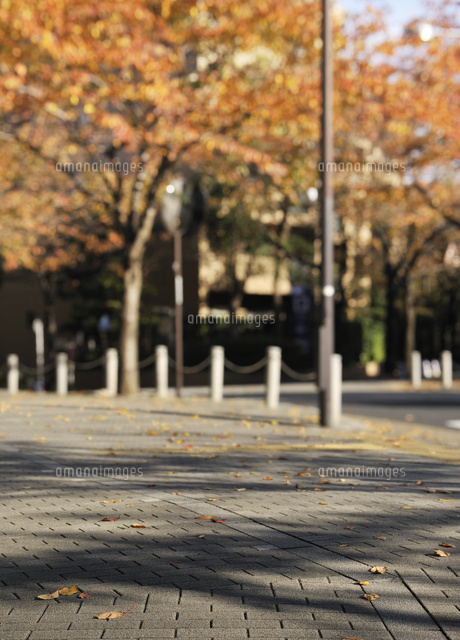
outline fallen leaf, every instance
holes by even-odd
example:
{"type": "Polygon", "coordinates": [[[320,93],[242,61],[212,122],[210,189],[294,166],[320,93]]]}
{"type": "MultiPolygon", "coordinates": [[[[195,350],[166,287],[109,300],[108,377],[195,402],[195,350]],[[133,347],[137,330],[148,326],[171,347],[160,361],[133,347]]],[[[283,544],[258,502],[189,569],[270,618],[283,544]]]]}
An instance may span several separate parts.
{"type": "Polygon", "coordinates": [[[338,545],[341,547],[349,547],[349,544],[340,544],[342,545],[338,545]]]}
{"type": "Polygon", "coordinates": [[[234,487],[234,491],[244,491],[247,489],[245,488],[240,488],[234,487]]]}
{"type": "Polygon", "coordinates": [[[60,593],[60,589],[57,589],[54,593],[50,594],[43,594],[36,597],[36,599],[41,599],[46,600],[59,598],[60,593]]]}
{"type": "Polygon", "coordinates": [[[212,519],[218,517],[214,515],[205,516],[207,515],[202,515],[200,516],[195,517],[195,519],[212,520],[212,519]]]}
{"type": "Polygon", "coordinates": [[[383,574],[387,572],[387,567],[385,566],[373,566],[370,570],[372,573],[377,574],[383,574]]]}
{"type": "Polygon", "coordinates": [[[435,550],[434,553],[436,556],[441,557],[448,557],[451,555],[450,553],[443,550],[435,550]]]}
{"type": "Polygon", "coordinates": [[[118,518],[111,518],[105,517],[100,520],[101,521],[109,521],[111,522],[119,520],[121,516],[116,517],[118,518]]]}
{"type": "Polygon", "coordinates": [[[416,485],[423,485],[424,483],[423,482],[419,480],[419,481],[416,482],[416,485]]]}
{"type": "Polygon", "coordinates": [[[203,535],[198,535],[197,537],[198,539],[202,539],[206,537],[203,535]]]}
{"type": "Polygon", "coordinates": [[[89,594],[85,592],[81,592],[77,597],[80,599],[84,599],[89,598],[89,594]]]}
{"type": "Polygon", "coordinates": [[[437,493],[437,490],[436,489],[426,488],[425,491],[427,493],[437,493]]]}
{"type": "Polygon", "coordinates": [[[353,530],[356,528],[353,526],[347,526],[345,527],[344,528],[344,529],[349,530],[353,530]]]}
{"type": "Polygon", "coordinates": [[[319,488],[314,488],[314,491],[326,491],[325,489],[319,488]]]}
{"type": "Polygon", "coordinates": [[[267,476],[263,479],[266,480],[272,480],[273,478],[269,476],[267,476]]]}
{"type": "Polygon", "coordinates": [[[360,581],[356,583],[359,585],[369,585],[369,581],[360,581]]]}
{"type": "Polygon", "coordinates": [[[365,594],[364,593],[363,598],[369,601],[371,601],[380,597],[376,594],[365,594]]]}
{"type": "Polygon", "coordinates": [[[121,499],[114,499],[112,500],[106,500],[101,502],[101,504],[107,504],[114,503],[118,503],[124,501],[121,499]]]}
{"type": "Polygon", "coordinates": [[[134,528],[143,529],[147,527],[144,525],[139,524],[135,523],[134,524],[130,524],[131,528],[134,528]]]}
{"type": "Polygon", "coordinates": [[[322,505],[326,505],[329,503],[325,502],[320,502],[318,504],[322,505]]]}
{"type": "Polygon", "coordinates": [[[452,499],[444,499],[440,498],[439,501],[448,502],[455,501],[452,499]]]}
{"type": "Polygon", "coordinates": [[[216,523],[222,523],[226,521],[226,519],[212,518],[212,521],[216,523]]]}
{"type": "Polygon", "coordinates": [[[67,587],[59,589],[59,594],[62,595],[69,596],[67,595],[72,595],[79,592],[81,590],[75,585],[70,586],[72,587],[67,588],[67,587]]]}
{"type": "Polygon", "coordinates": [[[387,540],[387,538],[382,536],[378,537],[374,537],[374,539],[381,540],[387,540]]]}
{"type": "Polygon", "coordinates": [[[403,506],[402,509],[409,510],[414,508],[410,506],[403,506]]]}
{"type": "Polygon", "coordinates": [[[441,546],[449,548],[455,548],[455,545],[450,544],[446,543],[440,543],[440,547],[441,546]]]}
{"type": "Polygon", "coordinates": [[[119,618],[123,616],[134,608],[134,604],[133,607],[132,607],[126,611],[122,612],[115,612],[113,611],[100,614],[93,616],[93,618],[104,620],[115,619],[119,618]]]}

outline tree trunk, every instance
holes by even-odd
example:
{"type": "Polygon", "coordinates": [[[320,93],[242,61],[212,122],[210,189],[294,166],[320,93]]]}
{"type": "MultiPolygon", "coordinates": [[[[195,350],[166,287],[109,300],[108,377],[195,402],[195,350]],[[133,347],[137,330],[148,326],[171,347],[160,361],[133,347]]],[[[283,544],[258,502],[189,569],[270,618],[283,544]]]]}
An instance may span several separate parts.
{"type": "Polygon", "coordinates": [[[143,280],[143,262],[146,246],[151,236],[157,209],[150,207],[146,212],[141,226],[137,231],[134,241],[127,251],[124,276],[124,288],[122,318],[121,345],[121,394],[134,394],[139,392],[140,386],[139,363],[139,330],[140,308],[143,280]]]}
{"type": "Polygon", "coordinates": [[[413,284],[409,275],[407,279],[405,305],[406,311],[406,324],[405,347],[405,356],[407,375],[411,377],[411,361],[412,359],[411,354],[415,348],[416,326],[416,314],[414,302],[414,295],[413,284]]]}
{"type": "Polygon", "coordinates": [[[43,273],[38,276],[44,303],[44,317],[45,345],[46,357],[48,361],[54,360],[56,353],[56,343],[58,328],[56,314],[56,279],[54,274],[50,273],[43,273]]]}
{"type": "Polygon", "coordinates": [[[135,260],[130,262],[125,271],[124,278],[124,291],[122,325],[121,346],[121,360],[122,364],[121,381],[121,390],[122,394],[133,394],[139,392],[140,382],[140,378],[138,365],[139,359],[139,325],[140,305],[143,281],[142,266],[142,260],[135,260]]]}
{"type": "Polygon", "coordinates": [[[395,273],[391,265],[387,264],[385,269],[386,281],[386,308],[385,347],[385,372],[392,374],[397,366],[396,347],[397,342],[396,329],[396,311],[395,307],[396,301],[396,292],[395,273]]]}

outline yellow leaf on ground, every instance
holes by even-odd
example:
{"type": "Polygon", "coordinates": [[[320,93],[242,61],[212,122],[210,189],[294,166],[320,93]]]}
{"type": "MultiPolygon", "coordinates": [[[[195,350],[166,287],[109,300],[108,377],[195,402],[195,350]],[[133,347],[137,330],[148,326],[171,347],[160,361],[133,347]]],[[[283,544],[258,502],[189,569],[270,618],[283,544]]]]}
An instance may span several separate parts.
{"type": "Polygon", "coordinates": [[[409,506],[403,506],[402,509],[409,510],[409,509],[413,509],[413,507],[409,506]]]}
{"type": "Polygon", "coordinates": [[[369,581],[360,581],[356,583],[359,585],[368,585],[369,583],[369,581]]]}
{"type": "Polygon", "coordinates": [[[455,545],[454,545],[447,543],[440,543],[440,547],[441,546],[449,548],[455,548],[455,545]]]}
{"type": "Polygon", "coordinates": [[[364,593],[363,598],[369,601],[371,601],[380,597],[376,594],[365,594],[364,593]]]}
{"type": "Polygon", "coordinates": [[[450,553],[443,550],[435,550],[434,553],[436,556],[441,557],[448,557],[451,555],[450,553]]]}
{"type": "Polygon", "coordinates": [[[114,619],[119,618],[123,616],[134,608],[134,604],[133,607],[132,607],[126,611],[122,612],[114,612],[114,611],[103,613],[93,616],[93,618],[94,618],[102,620],[114,619]]]}
{"type": "Polygon", "coordinates": [[[130,525],[132,526],[130,527],[134,528],[143,529],[147,527],[144,525],[139,524],[135,523],[130,525]]]}
{"type": "Polygon", "coordinates": [[[105,500],[100,503],[103,504],[107,504],[114,503],[118,503],[124,501],[121,499],[115,499],[113,500],[105,500]]]}
{"type": "Polygon", "coordinates": [[[60,590],[58,588],[54,593],[50,594],[43,594],[36,597],[36,599],[41,599],[45,600],[54,599],[58,598],[60,594],[60,590]]]}
{"type": "Polygon", "coordinates": [[[59,594],[62,595],[69,596],[67,595],[72,595],[80,591],[80,589],[75,585],[70,586],[72,587],[66,588],[68,587],[59,589],[59,594]]]}

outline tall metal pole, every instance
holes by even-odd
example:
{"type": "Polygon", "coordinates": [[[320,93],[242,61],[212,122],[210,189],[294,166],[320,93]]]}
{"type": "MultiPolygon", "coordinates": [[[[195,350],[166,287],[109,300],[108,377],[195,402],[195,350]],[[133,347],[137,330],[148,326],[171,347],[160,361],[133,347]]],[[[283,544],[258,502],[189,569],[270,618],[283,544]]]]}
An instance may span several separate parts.
{"type": "Polygon", "coordinates": [[[328,170],[329,163],[333,163],[333,124],[332,120],[333,98],[333,57],[332,42],[333,38],[331,0],[322,0],[323,13],[322,34],[322,114],[321,127],[322,131],[321,148],[321,160],[323,164],[321,198],[321,322],[319,330],[319,369],[318,374],[320,421],[321,426],[330,426],[332,422],[331,407],[331,358],[334,351],[334,278],[333,270],[334,262],[333,223],[333,172],[328,170]]]}
{"type": "Polygon", "coordinates": [[[175,322],[176,380],[176,393],[179,398],[181,395],[183,384],[183,287],[182,264],[182,234],[180,230],[174,231],[174,262],[173,267],[175,275],[175,322]]]}

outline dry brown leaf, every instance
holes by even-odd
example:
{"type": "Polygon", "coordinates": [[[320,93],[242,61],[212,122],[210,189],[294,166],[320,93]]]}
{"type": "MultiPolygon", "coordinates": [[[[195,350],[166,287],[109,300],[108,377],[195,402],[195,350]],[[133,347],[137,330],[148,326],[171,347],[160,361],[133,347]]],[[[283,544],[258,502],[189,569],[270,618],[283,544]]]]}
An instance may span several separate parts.
{"type": "Polygon", "coordinates": [[[341,547],[349,547],[349,544],[340,544],[342,545],[338,545],[341,547]]]}
{"type": "Polygon", "coordinates": [[[372,573],[377,574],[383,574],[387,572],[387,567],[385,566],[373,566],[370,570],[372,573]]]}
{"type": "Polygon", "coordinates": [[[223,523],[227,520],[226,519],[222,519],[215,517],[212,520],[212,522],[217,523],[223,523]]]}
{"type": "Polygon", "coordinates": [[[214,518],[219,517],[214,515],[205,516],[207,515],[203,515],[195,517],[195,519],[212,520],[214,518]]]}
{"type": "Polygon", "coordinates": [[[146,526],[141,524],[135,523],[134,523],[130,525],[132,527],[130,528],[135,528],[142,529],[146,528],[146,526]]]}
{"type": "Polygon", "coordinates": [[[440,543],[440,547],[441,546],[449,548],[455,548],[455,545],[454,545],[447,543],[440,543]]]}
{"type": "Polygon", "coordinates": [[[360,581],[356,583],[359,585],[369,585],[369,581],[360,581]]]}
{"type": "Polygon", "coordinates": [[[347,526],[345,527],[344,528],[344,529],[349,530],[353,530],[356,528],[353,526],[347,526]]]}
{"type": "Polygon", "coordinates": [[[426,488],[425,491],[427,493],[437,493],[437,490],[435,489],[430,488],[426,488]]]}
{"type": "Polygon", "coordinates": [[[50,594],[43,594],[36,597],[36,599],[40,599],[47,600],[59,598],[60,594],[60,589],[57,589],[54,593],[50,594]]]}
{"type": "Polygon", "coordinates": [[[365,594],[364,593],[363,598],[369,601],[371,601],[380,597],[376,594],[365,594]]]}
{"type": "Polygon", "coordinates": [[[121,516],[120,515],[116,518],[111,518],[105,517],[100,520],[101,521],[107,521],[111,522],[119,520],[121,516]]]}
{"type": "Polygon", "coordinates": [[[264,479],[265,480],[272,480],[273,478],[269,476],[265,476],[264,479]]]}
{"type": "Polygon", "coordinates": [[[419,480],[419,481],[416,482],[416,485],[423,485],[424,483],[423,482],[419,480]]]}
{"type": "Polygon", "coordinates": [[[318,504],[322,505],[326,505],[329,503],[325,502],[320,502],[318,504]]]}
{"type": "Polygon", "coordinates": [[[122,612],[115,612],[113,611],[100,614],[93,616],[93,618],[104,620],[115,619],[119,618],[123,616],[134,608],[134,604],[133,607],[132,607],[126,611],[122,612]]]}
{"type": "Polygon", "coordinates": [[[436,556],[441,557],[448,557],[451,555],[450,553],[443,550],[435,550],[434,553],[436,556]]]}
{"type": "Polygon", "coordinates": [[[89,598],[89,594],[85,592],[81,592],[77,597],[80,599],[84,599],[89,598]]]}
{"type": "Polygon", "coordinates": [[[387,538],[382,536],[378,536],[380,537],[374,537],[374,539],[381,540],[387,540],[387,538]]]}

